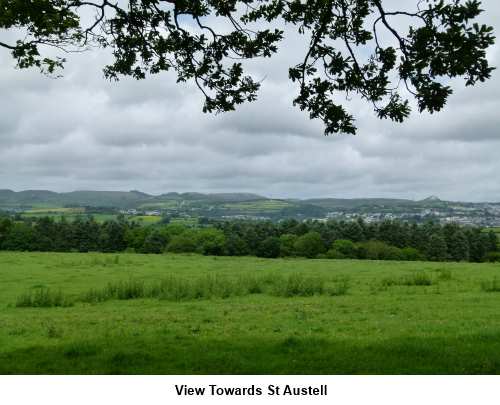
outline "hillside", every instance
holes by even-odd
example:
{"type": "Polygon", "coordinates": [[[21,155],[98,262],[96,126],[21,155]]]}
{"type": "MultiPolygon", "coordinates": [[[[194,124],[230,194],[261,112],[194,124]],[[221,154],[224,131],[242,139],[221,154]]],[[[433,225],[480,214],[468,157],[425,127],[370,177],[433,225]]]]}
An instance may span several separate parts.
{"type": "Polygon", "coordinates": [[[61,193],[45,190],[29,190],[17,192],[5,189],[0,191],[0,210],[9,210],[26,212],[44,209],[86,207],[98,208],[102,211],[133,210],[144,213],[155,210],[154,215],[238,219],[263,219],[278,220],[286,218],[306,219],[316,218],[348,219],[358,215],[369,221],[376,221],[384,219],[398,219],[414,221],[422,221],[435,220],[441,222],[456,222],[484,226],[500,226],[500,203],[474,203],[445,201],[433,196],[417,201],[407,199],[367,198],[345,199],[337,198],[291,199],[270,198],[253,193],[228,193],[170,192],[157,195],[152,195],[135,190],[129,191],[100,191],[86,190],[61,193]]]}

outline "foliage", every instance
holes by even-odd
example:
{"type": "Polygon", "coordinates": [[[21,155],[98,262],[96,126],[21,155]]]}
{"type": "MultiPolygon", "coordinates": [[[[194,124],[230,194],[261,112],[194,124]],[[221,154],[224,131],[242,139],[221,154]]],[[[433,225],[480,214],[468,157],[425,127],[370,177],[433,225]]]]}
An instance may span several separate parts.
{"type": "Polygon", "coordinates": [[[476,262],[496,260],[497,247],[493,243],[490,232],[484,232],[481,228],[425,223],[421,225],[392,221],[366,224],[360,220],[349,222],[330,221],[326,222],[289,220],[277,223],[266,221],[213,221],[193,227],[175,223],[142,226],[124,219],[99,223],[91,218],[68,221],[43,217],[14,220],[7,218],[0,220],[0,250],[25,251],[131,252],[159,254],[164,252],[177,253],[192,253],[217,256],[238,256],[253,255],[263,257],[289,257],[300,256],[310,258],[388,260],[472,261],[476,262]],[[349,234],[359,242],[348,239],[349,234]]]}
{"type": "Polygon", "coordinates": [[[310,258],[315,258],[326,250],[321,235],[317,232],[309,232],[297,238],[296,242],[294,243],[294,247],[295,253],[299,256],[310,258]]]}
{"type": "Polygon", "coordinates": [[[280,255],[283,257],[293,256],[295,254],[294,247],[295,243],[297,240],[298,236],[292,233],[286,233],[281,235],[279,239],[280,241],[280,255]]]}
{"type": "Polygon", "coordinates": [[[357,248],[355,244],[352,240],[338,239],[333,243],[332,248],[333,250],[337,252],[341,255],[346,258],[357,258],[358,256],[357,248]]]}
{"type": "Polygon", "coordinates": [[[259,245],[256,252],[256,257],[271,258],[276,258],[280,256],[281,245],[279,237],[271,236],[263,240],[259,245]]]}
{"type": "Polygon", "coordinates": [[[194,0],[131,0],[115,3],[104,0],[98,3],[69,0],[33,0],[27,8],[25,0],[10,0],[1,7],[0,28],[10,30],[17,39],[10,43],[0,42],[0,46],[10,51],[20,69],[35,66],[52,75],[66,60],[43,53],[47,47],[71,51],[104,47],[111,48],[114,59],[104,69],[105,77],[112,79],[129,76],[139,79],[166,71],[176,71],[178,82],[193,81],[204,96],[204,112],[218,112],[234,110],[237,105],[255,100],[260,83],[245,72],[243,61],[256,58],[268,58],[274,55],[285,36],[296,30],[307,45],[297,64],[289,68],[289,79],[298,85],[298,94],[293,103],[313,117],[321,119],[325,125],[325,133],[356,133],[354,118],[343,104],[338,104],[339,95],[356,95],[371,105],[379,118],[401,122],[410,115],[410,96],[417,101],[419,111],[440,112],[452,91],[446,83],[453,78],[463,78],[468,87],[489,78],[493,69],[488,62],[485,51],[494,43],[493,28],[476,22],[482,11],[478,0],[459,1],[429,0],[408,8],[389,10],[385,0],[338,0],[316,1],[281,0],[194,0]],[[409,28],[400,30],[396,21],[402,15],[409,21],[409,28]],[[94,21],[81,17],[93,12],[97,15],[94,21]]]}
{"type": "Polygon", "coordinates": [[[486,256],[485,261],[490,262],[500,262],[500,252],[495,251],[493,252],[489,252],[486,256]]]}
{"type": "Polygon", "coordinates": [[[429,238],[429,242],[427,250],[427,259],[434,261],[445,261],[448,256],[447,249],[447,245],[445,240],[443,236],[439,233],[435,233],[429,238]]]}

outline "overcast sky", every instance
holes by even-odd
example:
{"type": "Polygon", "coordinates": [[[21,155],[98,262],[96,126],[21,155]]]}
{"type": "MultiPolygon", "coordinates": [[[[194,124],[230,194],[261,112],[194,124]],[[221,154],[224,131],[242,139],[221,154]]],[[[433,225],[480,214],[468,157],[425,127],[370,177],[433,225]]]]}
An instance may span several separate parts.
{"type": "MultiPolygon", "coordinates": [[[[376,119],[368,105],[356,103],[351,107],[357,119],[358,135],[324,136],[322,122],[309,120],[307,115],[291,105],[296,89],[287,79],[288,67],[302,59],[293,42],[285,45],[274,59],[251,67],[257,78],[265,78],[257,101],[230,113],[214,116],[203,114],[200,93],[190,85],[176,85],[173,75],[165,74],[142,81],[127,80],[111,83],[105,80],[101,70],[108,57],[102,51],[71,56],[61,79],[51,79],[40,75],[35,71],[15,70],[10,55],[0,48],[0,188],[69,191],[81,189],[108,190],[139,190],[156,194],[171,191],[227,192],[253,192],[273,197],[394,197],[420,199],[432,195],[451,200],[482,201],[500,201],[500,72],[496,70],[491,81],[473,88],[465,88],[458,82],[453,84],[455,91],[445,111],[433,116],[414,112],[411,119],[402,125],[376,119]]],[[[498,0],[484,0],[486,13],[482,20],[494,26],[500,36],[500,5],[498,0]]],[[[500,66],[500,46],[495,46],[488,57],[495,66],[500,66]]]]}

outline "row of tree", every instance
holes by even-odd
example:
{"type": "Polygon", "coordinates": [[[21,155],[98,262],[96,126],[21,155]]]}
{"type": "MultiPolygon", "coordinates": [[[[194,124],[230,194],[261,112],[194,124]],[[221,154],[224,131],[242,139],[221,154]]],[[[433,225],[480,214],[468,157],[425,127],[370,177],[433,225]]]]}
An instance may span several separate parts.
{"type": "Polygon", "coordinates": [[[246,221],[205,221],[205,226],[193,228],[177,224],[162,224],[155,226],[142,226],[122,219],[100,223],[91,218],[69,221],[47,218],[16,220],[0,217],[0,249],[19,251],[74,251],[85,252],[92,251],[109,252],[132,251],[142,253],[159,253],[168,252],[185,253],[192,252],[208,255],[222,255],[237,256],[252,255],[269,258],[295,256],[311,258],[345,258],[395,260],[468,261],[476,262],[500,260],[497,237],[493,231],[486,232],[478,227],[462,227],[455,224],[442,225],[430,222],[421,225],[395,221],[385,221],[377,223],[366,223],[362,220],[345,222],[330,221],[326,222],[286,220],[278,223],[246,221]]]}

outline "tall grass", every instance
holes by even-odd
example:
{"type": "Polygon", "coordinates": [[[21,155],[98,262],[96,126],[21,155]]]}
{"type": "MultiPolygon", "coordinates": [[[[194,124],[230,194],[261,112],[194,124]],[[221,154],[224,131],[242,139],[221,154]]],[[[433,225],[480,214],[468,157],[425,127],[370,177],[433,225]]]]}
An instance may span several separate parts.
{"type": "Polygon", "coordinates": [[[61,290],[55,291],[55,292],[47,288],[39,288],[32,291],[27,292],[19,296],[16,301],[16,307],[67,307],[72,305],[74,303],[68,297],[63,294],[61,290]]]}
{"type": "Polygon", "coordinates": [[[350,283],[349,278],[345,277],[341,277],[343,278],[336,279],[333,284],[333,285],[327,287],[326,289],[326,293],[331,296],[339,296],[347,294],[348,291],[350,287],[350,283]]]}
{"type": "Polygon", "coordinates": [[[387,277],[382,280],[382,287],[401,286],[429,286],[433,284],[433,280],[429,274],[423,271],[416,271],[412,273],[398,277],[387,277]]]}
{"type": "Polygon", "coordinates": [[[138,280],[128,279],[130,280],[112,283],[108,283],[103,289],[91,289],[84,294],[79,301],[94,303],[110,300],[112,299],[125,300],[145,297],[145,287],[144,282],[138,280]]]}
{"type": "Polygon", "coordinates": [[[487,281],[483,281],[481,284],[481,289],[485,292],[500,292],[500,281],[496,276],[493,280],[487,281]]]}
{"type": "Polygon", "coordinates": [[[319,277],[305,276],[301,274],[292,274],[274,285],[271,291],[272,295],[285,297],[308,296],[319,295],[325,293],[325,280],[319,277]]]}
{"type": "Polygon", "coordinates": [[[214,275],[193,279],[171,275],[171,276],[162,280],[148,284],[143,281],[132,279],[109,283],[102,288],[94,288],[90,289],[76,298],[71,300],[60,291],[55,293],[47,289],[39,289],[34,292],[29,292],[18,297],[16,307],[41,307],[68,306],[74,302],[97,303],[112,300],[127,300],[143,298],[151,298],[177,302],[182,301],[219,298],[224,299],[237,296],[245,296],[255,294],[266,294],[279,297],[308,297],[316,295],[325,295],[336,296],[346,294],[349,287],[348,280],[344,278],[334,280],[327,285],[325,278],[294,273],[287,275],[276,274],[254,275],[248,275],[237,277],[214,275]]]}

